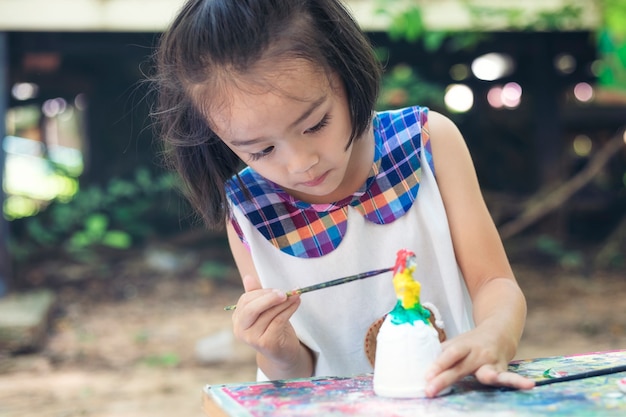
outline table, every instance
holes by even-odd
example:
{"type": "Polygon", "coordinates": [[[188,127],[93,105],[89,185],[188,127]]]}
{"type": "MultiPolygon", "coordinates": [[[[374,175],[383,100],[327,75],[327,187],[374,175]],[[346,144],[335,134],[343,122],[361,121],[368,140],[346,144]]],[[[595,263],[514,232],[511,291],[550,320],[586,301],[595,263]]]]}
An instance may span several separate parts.
{"type": "MultiPolygon", "coordinates": [[[[286,417],[309,416],[340,417],[357,416],[370,417],[447,416],[531,417],[550,416],[626,416],[626,394],[619,390],[617,382],[626,377],[626,371],[605,375],[539,386],[529,391],[508,390],[483,386],[472,377],[468,377],[454,385],[450,394],[432,399],[391,399],[376,396],[372,389],[372,374],[364,374],[348,378],[322,377],[275,381],[217,385],[207,385],[203,391],[203,410],[208,417],[286,417]]],[[[577,355],[540,358],[511,362],[510,370],[538,381],[600,369],[626,365],[626,350],[605,352],[594,352],[577,355]]]]}

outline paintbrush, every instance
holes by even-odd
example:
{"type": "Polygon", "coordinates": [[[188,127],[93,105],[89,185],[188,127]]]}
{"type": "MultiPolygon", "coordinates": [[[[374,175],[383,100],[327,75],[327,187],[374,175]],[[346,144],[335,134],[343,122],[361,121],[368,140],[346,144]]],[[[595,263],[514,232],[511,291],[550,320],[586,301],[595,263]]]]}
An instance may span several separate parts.
{"type": "Polygon", "coordinates": [[[619,365],[616,366],[598,369],[564,376],[550,379],[541,380],[536,382],[534,386],[541,386],[550,384],[563,382],[582,379],[605,375],[622,372],[626,372],[626,365],[619,365]]]}
{"type": "MultiPolygon", "coordinates": [[[[551,384],[564,382],[583,379],[612,374],[626,371],[626,365],[620,365],[616,366],[598,369],[564,376],[555,378],[540,380],[535,382],[535,387],[543,386],[551,384]]],[[[500,387],[499,390],[502,391],[514,391],[518,388],[507,387],[500,387]]]]}
{"type": "MultiPolygon", "coordinates": [[[[374,270],[357,274],[320,283],[305,287],[296,289],[286,292],[287,297],[294,295],[301,294],[326,288],[344,284],[350,282],[367,278],[385,273],[393,270],[393,267],[375,270],[374,270]]],[[[236,305],[230,305],[226,307],[225,306],[224,310],[234,310],[236,307],[236,305]]]]}

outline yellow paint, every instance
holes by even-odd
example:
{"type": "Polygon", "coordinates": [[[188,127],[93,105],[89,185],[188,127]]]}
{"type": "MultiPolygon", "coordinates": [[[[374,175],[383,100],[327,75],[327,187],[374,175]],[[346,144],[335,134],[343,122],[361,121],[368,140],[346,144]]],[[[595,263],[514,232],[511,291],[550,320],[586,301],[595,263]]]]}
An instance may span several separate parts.
{"type": "Polygon", "coordinates": [[[413,273],[415,269],[415,263],[414,265],[405,267],[402,271],[395,274],[393,278],[393,284],[398,300],[400,300],[403,308],[408,309],[415,308],[420,302],[420,298],[421,284],[417,281],[413,279],[413,273]]]}

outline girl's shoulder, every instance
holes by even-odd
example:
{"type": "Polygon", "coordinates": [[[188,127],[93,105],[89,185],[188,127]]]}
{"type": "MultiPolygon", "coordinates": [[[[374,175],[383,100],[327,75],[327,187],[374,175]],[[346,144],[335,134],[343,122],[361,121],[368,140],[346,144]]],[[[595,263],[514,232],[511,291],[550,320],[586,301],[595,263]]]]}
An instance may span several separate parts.
{"type": "Polygon", "coordinates": [[[373,122],[381,128],[388,129],[401,129],[412,126],[427,124],[429,108],[421,106],[412,106],[403,108],[386,110],[385,111],[377,112],[373,122]]]}

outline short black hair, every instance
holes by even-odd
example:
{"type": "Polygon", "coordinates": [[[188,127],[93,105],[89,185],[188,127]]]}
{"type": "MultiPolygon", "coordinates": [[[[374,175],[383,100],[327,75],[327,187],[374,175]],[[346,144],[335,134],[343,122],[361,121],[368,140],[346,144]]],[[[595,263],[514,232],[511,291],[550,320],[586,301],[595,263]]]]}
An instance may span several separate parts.
{"type": "Polygon", "coordinates": [[[243,74],[262,59],[301,58],[338,75],[345,87],[351,115],[352,131],[347,147],[369,128],[379,90],[381,69],[368,39],[339,0],[188,0],[169,27],[162,35],[155,55],[156,73],[153,82],[157,99],[152,114],[158,127],[158,135],[162,140],[165,160],[181,177],[187,198],[208,227],[215,228],[224,225],[229,209],[225,194],[225,183],[242,168],[242,162],[214,133],[191,93],[191,87],[215,81],[216,74],[232,71],[243,74]]]}

